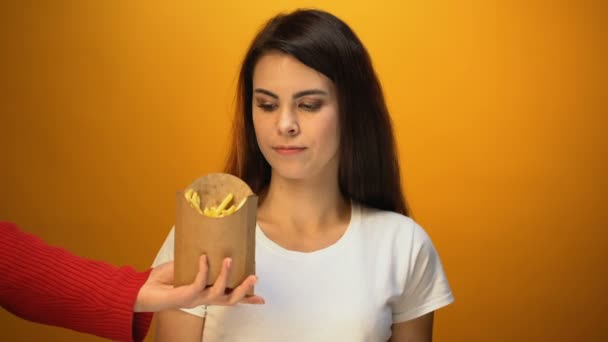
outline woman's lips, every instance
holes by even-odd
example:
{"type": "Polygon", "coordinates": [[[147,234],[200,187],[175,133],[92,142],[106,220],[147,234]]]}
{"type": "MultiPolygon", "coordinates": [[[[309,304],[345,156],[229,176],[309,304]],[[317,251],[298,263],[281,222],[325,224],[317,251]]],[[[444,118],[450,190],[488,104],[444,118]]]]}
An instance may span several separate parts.
{"type": "Polygon", "coordinates": [[[282,155],[292,155],[297,154],[302,152],[306,149],[305,147],[285,146],[278,146],[272,148],[278,153],[282,155]]]}

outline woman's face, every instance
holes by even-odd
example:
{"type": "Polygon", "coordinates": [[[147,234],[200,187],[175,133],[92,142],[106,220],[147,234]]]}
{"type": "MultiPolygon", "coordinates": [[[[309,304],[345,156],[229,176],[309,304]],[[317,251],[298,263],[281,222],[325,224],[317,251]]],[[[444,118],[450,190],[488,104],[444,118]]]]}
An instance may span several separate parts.
{"type": "Polygon", "coordinates": [[[262,153],[273,169],[273,173],[289,179],[307,179],[315,177],[336,177],[338,169],[339,127],[337,98],[333,82],[317,71],[303,64],[291,56],[276,51],[262,56],[254,67],[253,82],[253,120],[257,142],[262,153]]]}

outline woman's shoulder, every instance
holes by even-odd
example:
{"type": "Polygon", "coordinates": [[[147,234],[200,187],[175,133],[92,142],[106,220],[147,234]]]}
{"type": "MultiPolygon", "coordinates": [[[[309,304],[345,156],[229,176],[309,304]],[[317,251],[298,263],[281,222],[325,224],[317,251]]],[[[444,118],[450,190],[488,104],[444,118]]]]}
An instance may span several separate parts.
{"type": "Polygon", "coordinates": [[[403,229],[414,229],[414,227],[418,225],[412,218],[396,212],[375,208],[359,203],[355,203],[359,213],[362,224],[371,225],[380,225],[384,227],[387,227],[403,229]]]}
{"type": "Polygon", "coordinates": [[[375,234],[390,235],[394,238],[400,238],[410,240],[427,240],[428,236],[425,230],[412,218],[396,212],[374,208],[359,203],[355,203],[359,211],[361,228],[375,234]]]}

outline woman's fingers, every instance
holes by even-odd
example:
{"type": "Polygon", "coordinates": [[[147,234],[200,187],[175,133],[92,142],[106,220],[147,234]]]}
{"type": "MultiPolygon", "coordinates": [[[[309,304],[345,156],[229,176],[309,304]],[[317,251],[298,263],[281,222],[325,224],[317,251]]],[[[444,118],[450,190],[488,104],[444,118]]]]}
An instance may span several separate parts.
{"type": "Polygon", "coordinates": [[[198,272],[194,281],[192,285],[194,285],[200,290],[198,291],[202,291],[205,289],[207,280],[208,268],[207,260],[206,255],[201,255],[199,259],[199,272],[198,272]]]}
{"type": "Polygon", "coordinates": [[[202,255],[199,260],[199,271],[193,283],[185,287],[180,289],[185,297],[190,299],[185,300],[184,307],[191,307],[201,305],[221,305],[230,306],[238,303],[249,304],[264,304],[264,299],[258,296],[248,296],[247,292],[253,288],[257,281],[257,277],[253,275],[246,278],[240,285],[233,289],[227,289],[226,287],[230,276],[232,259],[230,258],[225,258],[222,263],[220,273],[212,286],[206,287],[208,275],[208,265],[206,256],[202,255]]]}
{"type": "Polygon", "coordinates": [[[246,296],[239,301],[239,303],[244,304],[255,304],[259,305],[261,304],[265,304],[265,300],[261,297],[257,296],[246,296]]]}
{"type": "Polygon", "coordinates": [[[205,291],[209,291],[209,299],[213,301],[218,300],[225,295],[227,281],[230,273],[230,268],[232,260],[231,258],[226,258],[223,260],[222,267],[220,273],[214,283],[212,287],[205,291]]]}
{"type": "Polygon", "coordinates": [[[257,277],[252,275],[247,278],[237,287],[231,293],[228,298],[228,305],[233,305],[240,302],[242,303],[243,299],[247,298],[246,295],[249,290],[253,288],[253,287],[257,282],[257,277]]]}
{"type": "Polygon", "coordinates": [[[138,300],[143,303],[134,305],[135,311],[151,310],[156,311],[174,307],[190,308],[202,305],[234,305],[238,303],[251,304],[263,304],[264,300],[257,296],[247,296],[247,292],[257,283],[257,276],[248,276],[238,287],[226,292],[226,286],[230,276],[232,259],[228,258],[223,260],[220,272],[212,287],[206,287],[209,269],[206,255],[202,255],[199,259],[199,270],[193,282],[184,286],[173,287],[173,273],[174,263],[170,262],[159,266],[154,269],[138,295],[138,300]],[[147,296],[152,298],[152,304],[145,302],[147,296]]]}

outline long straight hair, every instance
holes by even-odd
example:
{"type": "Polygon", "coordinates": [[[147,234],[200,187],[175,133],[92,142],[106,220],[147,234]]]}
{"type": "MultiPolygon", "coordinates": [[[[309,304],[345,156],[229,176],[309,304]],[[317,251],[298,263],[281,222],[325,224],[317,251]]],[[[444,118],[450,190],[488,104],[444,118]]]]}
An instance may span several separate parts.
{"type": "Polygon", "coordinates": [[[297,10],[289,14],[280,14],[269,20],[257,34],[250,46],[241,66],[237,88],[236,113],[233,125],[233,140],[225,171],[241,178],[257,193],[263,192],[270,185],[271,167],[262,154],[257,143],[252,119],[253,74],[256,64],[263,54],[272,51],[278,51],[294,57],[302,63],[328,77],[334,84],[337,90],[340,132],[338,181],[342,195],[367,206],[408,215],[408,210],[401,186],[399,166],[391,121],[385,102],[381,86],[373,68],[371,60],[364,46],[347,24],[331,14],[317,10],[297,10]]]}

